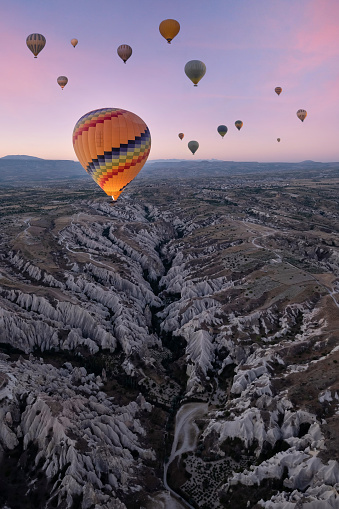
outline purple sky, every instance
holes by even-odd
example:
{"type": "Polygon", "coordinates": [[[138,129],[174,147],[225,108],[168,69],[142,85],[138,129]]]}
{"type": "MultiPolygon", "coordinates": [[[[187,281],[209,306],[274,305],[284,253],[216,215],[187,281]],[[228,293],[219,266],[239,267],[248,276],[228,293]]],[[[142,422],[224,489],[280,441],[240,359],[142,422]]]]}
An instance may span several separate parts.
{"type": "Polygon", "coordinates": [[[150,128],[152,139],[150,159],[167,158],[193,158],[187,147],[188,140],[197,140],[200,146],[194,158],[212,158],[240,161],[299,161],[307,159],[330,161],[339,161],[338,125],[339,111],[338,93],[339,77],[339,0],[119,0],[12,0],[2,3],[0,24],[2,81],[1,86],[2,113],[0,157],[9,154],[24,154],[53,159],[76,159],[72,144],[72,131],[77,120],[88,111],[103,107],[120,107],[138,114],[150,128]],[[203,60],[208,72],[195,88],[184,73],[185,62],[193,59],[203,60]],[[170,46],[161,36],[158,29],[160,21],[167,18],[177,19],[182,27],[170,46]],[[48,42],[36,60],[26,46],[26,36],[35,32],[43,34],[48,42]],[[125,66],[115,52],[119,44],[129,44],[134,52],[125,66]],[[69,81],[63,92],[56,82],[58,75],[66,75],[69,81]],[[299,108],[307,109],[308,115],[303,124],[295,115],[299,108]],[[218,124],[225,124],[229,130],[223,140],[217,132],[218,124]],[[239,119],[245,123],[240,133],[235,127],[234,122],[239,119]],[[274,92],[275,86],[281,86],[284,92],[278,97],[274,92]],[[76,49],[69,43],[73,37],[80,41],[76,49]],[[178,139],[178,132],[185,132],[183,142],[178,139]]]}

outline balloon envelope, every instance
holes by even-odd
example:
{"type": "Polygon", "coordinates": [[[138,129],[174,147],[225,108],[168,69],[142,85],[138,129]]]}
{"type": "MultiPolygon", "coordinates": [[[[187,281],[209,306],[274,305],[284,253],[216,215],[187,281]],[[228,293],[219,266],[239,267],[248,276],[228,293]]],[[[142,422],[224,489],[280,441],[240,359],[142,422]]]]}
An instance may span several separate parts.
{"type": "Polygon", "coordinates": [[[75,38],[74,37],[71,41],[72,46],[74,47],[78,44],[78,40],[75,38]]]}
{"type": "Polygon", "coordinates": [[[277,94],[278,95],[280,95],[281,91],[282,93],[282,88],[281,87],[277,87],[276,86],[275,91],[277,94]]]}
{"type": "Polygon", "coordinates": [[[303,109],[299,109],[296,114],[297,114],[298,118],[303,122],[307,115],[307,111],[303,109]]]}
{"type": "Polygon", "coordinates": [[[124,62],[125,64],[132,54],[132,49],[129,45],[123,44],[118,47],[117,52],[119,56],[124,62]]]}
{"type": "Polygon", "coordinates": [[[173,38],[178,34],[180,30],[180,26],[179,22],[173,19],[166,19],[161,22],[159,26],[159,30],[161,34],[167,41],[170,44],[173,38]]]}
{"type": "Polygon", "coordinates": [[[179,133],[178,135],[181,141],[184,137],[184,133],[179,133]]]}
{"type": "Polygon", "coordinates": [[[57,82],[62,89],[63,89],[68,82],[68,78],[65,76],[60,76],[57,78],[57,82]]]}
{"type": "Polygon", "coordinates": [[[34,33],[35,34],[31,34],[26,38],[26,42],[27,46],[33,54],[35,59],[37,56],[45,46],[46,42],[46,40],[44,36],[40,34],[34,33]]]}
{"type": "Polygon", "coordinates": [[[133,113],[119,108],[104,108],[91,111],[80,118],[74,127],[73,136],[73,144],[76,155],[84,168],[104,191],[108,195],[114,199],[117,199],[127,184],[132,181],[142,168],[150,152],[151,144],[151,138],[149,129],[142,119],[133,113]]]}
{"type": "Polygon", "coordinates": [[[277,138],[277,141],[280,142],[282,140],[279,138],[277,138]]]}
{"type": "Polygon", "coordinates": [[[193,156],[199,147],[199,143],[196,141],[193,140],[188,143],[188,146],[189,150],[192,152],[193,156]]]}
{"type": "Polygon", "coordinates": [[[243,122],[239,120],[238,119],[235,123],[236,128],[240,131],[241,127],[242,129],[243,123],[243,122]]]}
{"type": "Polygon", "coordinates": [[[223,137],[224,137],[228,130],[228,128],[224,125],[219,125],[217,129],[218,133],[223,137]]]}
{"type": "Polygon", "coordinates": [[[192,81],[195,87],[198,83],[206,73],[206,68],[205,64],[201,61],[197,60],[194,60],[187,62],[184,69],[186,74],[191,81],[192,81]]]}

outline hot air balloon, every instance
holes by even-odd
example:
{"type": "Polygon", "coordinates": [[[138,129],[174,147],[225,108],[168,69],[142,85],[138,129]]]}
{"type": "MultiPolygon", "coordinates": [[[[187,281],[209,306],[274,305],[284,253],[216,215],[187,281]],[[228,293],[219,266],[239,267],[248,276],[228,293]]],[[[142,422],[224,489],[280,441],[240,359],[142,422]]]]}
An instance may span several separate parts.
{"type": "Polygon", "coordinates": [[[132,49],[129,45],[123,44],[118,47],[117,52],[119,56],[124,62],[125,64],[132,54],[132,49]]]}
{"type": "Polygon", "coordinates": [[[181,141],[184,137],[184,133],[179,133],[178,136],[180,139],[181,141]]]}
{"type": "Polygon", "coordinates": [[[26,39],[26,43],[28,47],[33,54],[35,59],[37,56],[45,46],[46,42],[46,40],[44,36],[40,34],[34,33],[35,34],[30,34],[26,39]]]}
{"type": "Polygon", "coordinates": [[[159,26],[159,30],[161,34],[167,41],[170,44],[174,37],[178,34],[180,30],[180,26],[179,22],[173,19],[166,19],[161,22],[159,26]]]}
{"type": "Polygon", "coordinates": [[[68,82],[68,78],[65,76],[60,76],[57,78],[57,82],[61,88],[62,90],[65,87],[68,82]]]}
{"type": "Polygon", "coordinates": [[[218,133],[222,136],[222,138],[224,137],[228,130],[228,128],[224,125],[219,125],[217,129],[218,133]]]}
{"type": "Polygon", "coordinates": [[[296,114],[297,114],[298,118],[303,122],[307,115],[307,111],[303,109],[299,109],[296,114]]]}
{"type": "Polygon", "coordinates": [[[240,131],[241,127],[242,129],[243,123],[243,122],[239,120],[238,119],[235,123],[236,128],[240,131]]]}
{"type": "Polygon", "coordinates": [[[150,152],[151,144],[150,132],[143,120],[133,113],[119,108],[103,108],[91,111],[80,118],[76,124],[73,133],[73,144],[76,155],[84,168],[104,191],[109,196],[116,200],[128,183],[132,181],[142,168],[150,152]]]}
{"type": "Polygon", "coordinates": [[[280,93],[281,95],[282,89],[281,87],[280,87],[276,87],[275,90],[275,91],[279,97],[280,93]]]}
{"type": "Polygon", "coordinates": [[[205,64],[201,61],[197,60],[194,60],[187,62],[184,69],[186,74],[191,81],[192,81],[195,87],[198,83],[206,73],[206,68],[205,64]]]}
{"type": "Polygon", "coordinates": [[[188,146],[189,150],[192,152],[193,156],[199,147],[199,143],[196,141],[193,140],[188,143],[188,146]]]}
{"type": "Polygon", "coordinates": [[[74,47],[78,44],[78,40],[76,38],[72,38],[74,39],[71,39],[71,43],[74,48],[76,48],[74,47]]]}
{"type": "Polygon", "coordinates": [[[280,142],[282,140],[279,138],[277,138],[277,141],[280,142]]]}

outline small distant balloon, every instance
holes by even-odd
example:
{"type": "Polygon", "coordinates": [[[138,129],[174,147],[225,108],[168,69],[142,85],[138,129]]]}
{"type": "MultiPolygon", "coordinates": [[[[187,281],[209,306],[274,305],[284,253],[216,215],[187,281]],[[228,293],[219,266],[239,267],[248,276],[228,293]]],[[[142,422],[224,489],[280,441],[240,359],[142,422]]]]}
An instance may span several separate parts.
{"type": "Polygon", "coordinates": [[[74,39],[71,39],[71,43],[74,48],[75,48],[78,43],[78,40],[76,38],[72,38],[74,39]]]}
{"type": "Polygon", "coordinates": [[[199,143],[196,141],[193,140],[188,143],[188,146],[189,150],[192,152],[193,156],[199,147],[199,143]]]}
{"type": "Polygon", "coordinates": [[[187,62],[184,69],[186,74],[191,81],[192,81],[195,87],[198,83],[206,73],[206,66],[202,61],[196,60],[192,60],[188,62],[187,62]]]}
{"type": "Polygon", "coordinates": [[[123,61],[125,64],[132,54],[132,49],[129,45],[125,44],[122,44],[124,45],[120,45],[117,49],[117,52],[119,56],[123,61]]]}
{"type": "Polygon", "coordinates": [[[42,50],[45,47],[46,41],[45,37],[43,35],[36,33],[33,34],[31,34],[26,38],[26,42],[27,46],[33,54],[35,59],[37,56],[42,50]]]}
{"type": "Polygon", "coordinates": [[[280,87],[276,87],[275,90],[275,91],[279,97],[280,93],[281,95],[282,89],[281,87],[280,87]]]}
{"type": "Polygon", "coordinates": [[[178,34],[180,30],[180,26],[179,22],[173,19],[167,19],[165,20],[164,20],[160,23],[159,28],[160,33],[167,41],[170,44],[174,37],[178,34]]]}
{"type": "Polygon", "coordinates": [[[305,119],[307,115],[307,111],[303,109],[299,109],[296,114],[297,114],[298,118],[303,122],[305,119]]]}
{"type": "Polygon", "coordinates": [[[228,130],[228,128],[224,125],[219,125],[217,129],[218,133],[220,134],[222,138],[224,137],[228,130]]]}
{"type": "Polygon", "coordinates": [[[236,128],[240,131],[241,127],[242,129],[243,123],[243,122],[239,120],[238,119],[235,123],[236,128]]]}
{"type": "Polygon", "coordinates": [[[178,136],[180,139],[181,141],[184,137],[184,133],[179,133],[178,136]]]}
{"type": "Polygon", "coordinates": [[[279,138],[277,138],[277,142],[280,142],[282,140],[279,138]]]}
{"type": "Polygon", "coordinates": [[[57,82],[61,88],[61,89],[65,89],[64,88],[68,82],[68,78],[65,76],[60,76],[57,78],[57,82]]]}

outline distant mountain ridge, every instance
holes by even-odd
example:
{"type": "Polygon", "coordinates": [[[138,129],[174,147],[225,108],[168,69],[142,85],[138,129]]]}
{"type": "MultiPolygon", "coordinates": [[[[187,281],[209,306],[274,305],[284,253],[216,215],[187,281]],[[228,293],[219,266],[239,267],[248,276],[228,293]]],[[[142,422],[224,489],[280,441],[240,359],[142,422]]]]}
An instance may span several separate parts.
{"type": "Polygon", "coordinates": [[[34,185],[46,182],[65,180],[73,180],[89,178],[79,162],[68,160],[53,160],[43,159],[31,156],[23,155],[9,155],[4,157],[0,158],[0,184],[12,186],[25,185],[34,185]]]}
{"type": "Polygon", "coordinates": [[[44,159],[33,156],[23,155],[8,155],[1,158],[0,159],[11,160],[44,160],[44,159]]]}
{"type": "MultiPolygon", "coordinates": [[[[339,177],[339,162],[323,163],[308,160],[296,163],[288,163],[274,162],[270,163],[226,161],[213,159],[174,159],[163,160],[163,159],[147,161],[141,172],[137,175],[137,179],[147,178],[174,179],[208,177],[228,177],[232,175],[256,174],[265,173],[272,174],[282,172],[296,173],[300,179],[303,172],[311,172],[301,177],[304,178],[313,177],[321,175],[325,171],[336,177],[339,177]]],[[[7,186],[37,185],[67,180],[91,180],[78,161],[43,159],[37,157],[25,155],[8,155],[0,159],[0,185],[7,186]]]]}

